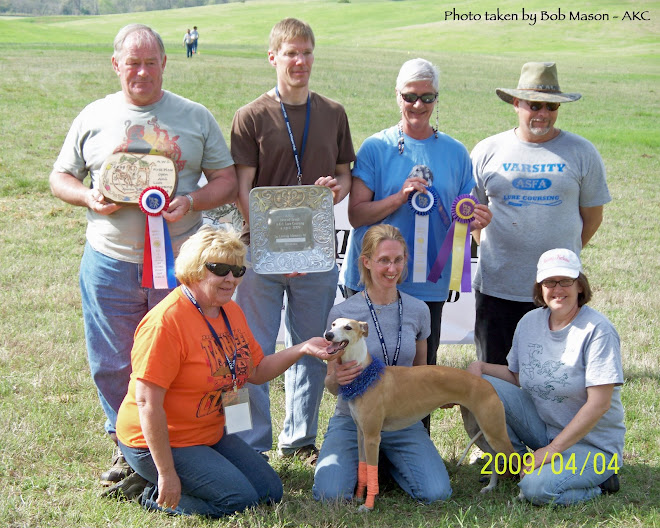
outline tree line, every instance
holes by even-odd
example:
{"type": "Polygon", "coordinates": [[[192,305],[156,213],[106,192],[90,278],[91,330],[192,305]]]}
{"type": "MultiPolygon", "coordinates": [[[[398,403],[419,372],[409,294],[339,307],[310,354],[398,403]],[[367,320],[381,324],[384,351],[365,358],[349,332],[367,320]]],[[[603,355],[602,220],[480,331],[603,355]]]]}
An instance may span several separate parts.
{"type": "Polygon", "coordinates": [[[157,10],[192,7],[227,3],[230,0],[0,0],[0,14],[11,15],[45,16],[60,15],[99,15],[157,10]]]}

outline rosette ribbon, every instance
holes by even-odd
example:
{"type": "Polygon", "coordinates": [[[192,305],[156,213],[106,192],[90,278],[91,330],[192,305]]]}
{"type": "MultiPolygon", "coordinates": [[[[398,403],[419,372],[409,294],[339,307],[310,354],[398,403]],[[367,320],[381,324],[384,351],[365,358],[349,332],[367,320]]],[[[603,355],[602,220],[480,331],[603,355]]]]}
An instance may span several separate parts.
{"type": "Polygon", "coordinates": [[[426,282],[427,276],[430,231],[429,224],[429,215],[438,208],[439,198],[436,190],[432,187],[427,187],[427,192],[425,193],[418,191],[409,194],[408,204],[414,213],[415,217],[412,250],[413,257],[412,268],[412,282],[426,282]]]}
{"type": "Polygon", "coordinates": [[[139,198],[139,207],[148,216],[145,225],[145,235],[143,265],[142,288],[170,289],[176,287],[176,280],[174,270],[174,255],[167,225],[161,213],[169,206],[170,199],[166,191],[159,187],[154,186],[144,189],[139,198]]]}
{"type": "Polygon", "coordinates": [[[449,289],[454,291],[471,292],[471,259],[469,225],[474,219],[475,206],[479,203],[475,196],[464,194],[458,196],[452,204],[451,211],[453,222],[449,229],[435,261],[428,276],[428,281],[437,282],[449,258],[453,253],[449,289]]]}

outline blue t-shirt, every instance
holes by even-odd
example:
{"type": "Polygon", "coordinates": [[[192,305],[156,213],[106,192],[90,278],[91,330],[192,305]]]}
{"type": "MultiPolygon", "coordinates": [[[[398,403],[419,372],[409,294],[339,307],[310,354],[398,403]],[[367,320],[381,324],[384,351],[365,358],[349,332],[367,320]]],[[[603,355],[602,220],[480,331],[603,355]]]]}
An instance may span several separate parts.
{"type": "MultiPolygon", "coordinates": [[[[451,224],[451,206],[457,195],[470,193],[475,185],[470,158],[467,150],[460,142],[441,132],[436,139],[434,135],[424,140],[416,140],[404,134],[404,151],[400,155],[398,147],[398,126],[393,126],[366,139],[359,150],[352,174],[361,179],[374,194],[373,201],[377,201],[399,192],[405,180],[410,176],[420,176],[429,180],[439,197],[439,207],[429,215],[429,250],[427,256],[427,274],[434,262],[439,248],[451,224]]],[[[447,264],[438,282],[413,282],[412,266],[415,216],[412,209],[406,204],[385,218],[379,223],[389,224],[398,228],[406,240],[410,254],[407,277],[398,289],[423,301],[439,302],[448,299],[451,259],[447,264]]],[[[348,247],[339,281],[353,290],[362,290],[364,285],[359,285],[358,259],[364,234],[370,226],[362,226],[352,230],[349,236],[348,247]]]]}

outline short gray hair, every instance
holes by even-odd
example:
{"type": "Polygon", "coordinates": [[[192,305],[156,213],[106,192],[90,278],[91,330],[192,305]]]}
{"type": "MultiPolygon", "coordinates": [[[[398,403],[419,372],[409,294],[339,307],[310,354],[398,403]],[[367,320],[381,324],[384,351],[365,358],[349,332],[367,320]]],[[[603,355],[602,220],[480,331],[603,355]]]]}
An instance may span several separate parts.
{"type": "Polygon", "coordinates": [[[439,72],[436,66],[424,59],[420,58],[416,58],[405,62],[402,66],[397,77],[395,89],[399,92],[409,83],[419,81],[430,81],[436,93],[439,89],[439,72]]]}
{"type": "Polygon", "coordinates": [[[156,43],[160,49],[161,59],[165,56],[165,48],[162,39],[158,33],[150,27],[143,24],[130,24],[121,28],[114,40],[114,51],[113,56],[117,61],[122,55],[125,41],[129,36],[135,33],[136,37],[137,43],[141,44],[146,41],[151,41],[156,43]]]}

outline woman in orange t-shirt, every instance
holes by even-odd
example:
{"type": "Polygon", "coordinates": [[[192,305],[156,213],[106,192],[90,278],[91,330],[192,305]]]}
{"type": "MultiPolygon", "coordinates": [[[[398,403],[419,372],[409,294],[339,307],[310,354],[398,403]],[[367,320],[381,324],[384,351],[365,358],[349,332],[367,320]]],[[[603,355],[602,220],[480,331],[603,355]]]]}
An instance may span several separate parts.
{"type": "Polygon", "coordinates": [[[171,513],[204,515],[218,517],[240,511],[264,501],[277,502],[281,500],[283,491],[280,479],[264,458],[232,433],[250,427],[245,382],[260,384],[273,379],[307,353],[325,360],[330,357],[325,350],[329,343],[319,336],[270,356],[265,357],[249,329],[243,312],[231,298],[245,271],[245,247],[236,234],[204,226],[183,245],[176,261],[176,276],[182,284],[148,313],[137,328],[132,353],[132,372],[128,392],[120,408],[117,423],[117,434],[122,452],[135,472],[113,487],[108,494],[122,494],[128,498],[137,498],[147,509],[165,509],[171,513]]]}

